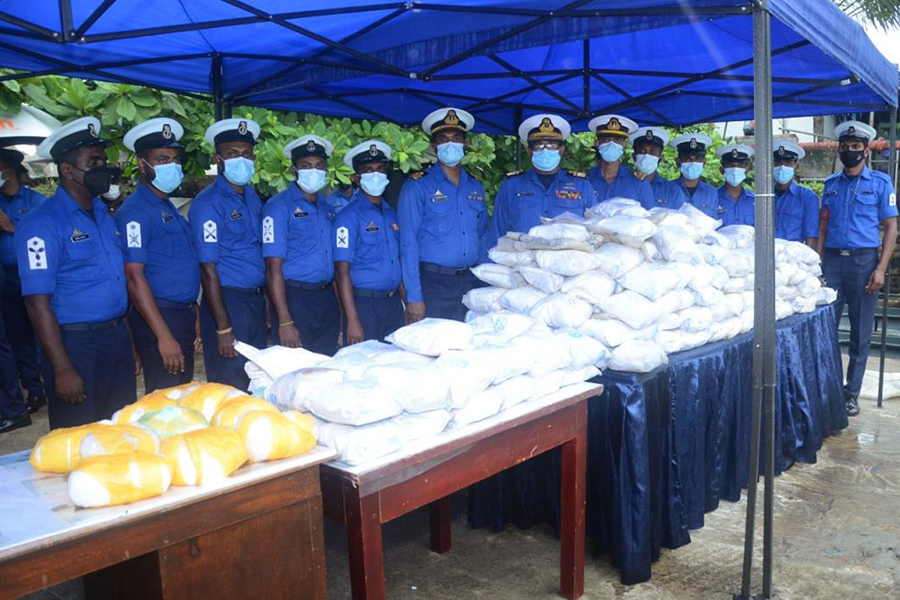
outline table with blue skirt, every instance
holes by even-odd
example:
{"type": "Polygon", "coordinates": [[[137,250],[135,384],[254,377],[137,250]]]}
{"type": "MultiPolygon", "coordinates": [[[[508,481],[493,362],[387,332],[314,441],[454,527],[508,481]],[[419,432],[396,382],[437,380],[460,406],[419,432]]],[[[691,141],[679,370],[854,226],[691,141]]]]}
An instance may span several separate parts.
{"type": "MultiPolygon", "coordinates": [[[[720,500],[737,501],[748,481],[752,394],[752,331],[737,337],[668,356],[670,363],[646,374],[607,371],[594,381],[604,385],[604,394],[589,400],[587,528],[594,556],[608,554],[627,585],[649,580],[652,562],[658,559],[662,547],[674,549],[690,542],[689,530],[703,527],[705,513],[717,509],[720,500]]],[[[796,462],[814,463],[824,438],[848,426],[842,389],[841,359],[833,305],[825,305],[810,313],[790,317],[777,322],[777,375],[775,425],[775,470],[778,475],[796,462]]],[[[469,524],[473,527],[489,526],[498,531],[511,523],[523,528],[546,522],[559,529],[559,455],[550,451],[469,488],[469,524]]]]}

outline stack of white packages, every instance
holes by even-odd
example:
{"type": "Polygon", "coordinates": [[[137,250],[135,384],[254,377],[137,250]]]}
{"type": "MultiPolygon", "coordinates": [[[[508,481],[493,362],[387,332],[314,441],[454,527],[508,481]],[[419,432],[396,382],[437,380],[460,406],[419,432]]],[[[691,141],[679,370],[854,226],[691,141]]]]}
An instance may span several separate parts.
{"type": "MultiPolygon", "coordinates": [[[[733,337],[753,328],[754,227],[740,225],[724,227],[688,203],[678,210],[657,208],[647,211],[634,200],[615,198],[589,209],[583,217],[566,213],[531,229],[527,234],[509,233],[488,253],[494,264],[478,266],[472,272],[491,287],[474,290],[464,299],[473,320],[505,310],[526,315],[554,329],[582,332],[609,348],[609,369],[646,373],[667,362],[667,355],[733,337]]],[[[819,255],[803,243],[776,240],[777,319],[782,319],[793,314],[811,312],[817,306],[835,301],[835,291],[822,287],[819,255]]]]}

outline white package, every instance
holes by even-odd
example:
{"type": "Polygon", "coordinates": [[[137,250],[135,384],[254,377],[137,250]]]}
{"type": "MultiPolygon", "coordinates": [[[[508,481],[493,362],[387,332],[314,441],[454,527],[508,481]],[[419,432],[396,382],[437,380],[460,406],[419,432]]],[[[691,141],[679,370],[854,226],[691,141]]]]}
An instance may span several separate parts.
{"type": "Polygon", "coordinates": [[[355,465],[363,463],[397,451],[410,441],[410,434],[392,419],[360,427],[351,426],[334,423],[322,423],[319,428],[318,443],[335,451],[339,460],[348,464],[355,465]]]}
{"type": "Polygon", "coordinates": [[[535,359],[529,373],[532,377],[540,378],[555,370],[568,367],[571,361],[569,347],[561,340],[555,336],[551,330],[536,328],[511,340],[510,345],[517,347],[516,351],[525,355],[529,354],[535,359]]]}
{"type": "Polygon", "coordinates": [[[633,328],[638,329],[646,328],[656,322],[660,316],[659,308],[652,302],[642,295],[630,290],[626,290],[603,301],[602,306],[603,311],[612,318],[623,322],[633,328]]]}
{"type": "MultiPolygon", "coordinates": [[[[617,197],[600,202],[587,210],[585,215],[592,214],[597,215],[601,217],[606,218],[614,216],[624,209],[629,208],[635,209],[639,208],[643,208],[638,201],[631,199],[617,197]]],[[[644,213],[649,214],[645,209],[644,213]]]]}
{"type": "Polygon", "coordinates": [[[476,334],[481,333],[494,333],[503,334],[508,338],[514,337],[523,333],[533,326],[535,322],[532,318],[512,311],[501,310],[503,311],[492,312],[472,320],[468,324],[476,334]]]}
{"type": "Polygon", "coordinates": [[[509,289],[519,287],[525,283],[521,276],[510,268],[506,266],[492,263],[483,263],[470,269],[473,274],[480,280],[489,285],[509,289]]]}
{"type": "Polygon", "coordinates": [[[676,329],[659,331],[655,341],[667,354],[671,354],[679,352],[683,349],[684,343],[683,341],[685,332],[676,329]]]}
{"type": "Polygon", "coordinates": [[[747,281],[745,277],[740,277],[736,278],[727,278],[726,282],[720,289],[727,294],[730,293],[739,293],[744,291],[747,285],[747,281]]]}
{"type": "Polygon", "coordinates": [[[787,317],[792,315],[794,311],[791,303],[784,300],[780,298],[776,298],[776,320],[780,320],[787,317]]]}
{"type": "Polygon", "coordinates": [[[734,249],[734,238],[722,234],[717,231],[711,231],[703,239],[704,244],[729,250],[734,249]]]}
{"type": "Polygon", "coordinates": [[[590,233],[584,225],[571,223],[555,222],[532,227],[527,233],[532,236],[550,240],[563,239],[578,241],[586,241],[591,237],[590,233]]]}
{"type": "Polygon", "coordinates": [[[429,368],[441,371],[438,375],[446,378],[450,383],[450,408],[459,408],[465,405],[473,395],[485,390],[492,382],[496,375],[496,368],[487,360],[487,356],[479,350],[470,350],[466,351],[449,351],[440,356],[429,368]]]}
{"type": "Polygon", "coordinates": [[[704,345],[708,343],[710,339],[710,334],[709,330],[703,330],[705,331],[691,332],[682,331],[682,346],[681,351],[684,351],[696,348],[704,345]]]}
{"type": "MultiPolygon", "coordinates": [[[[374,364],[374,360],[364,353],[356,353],[348,352],[343,354],[342,356],[340,352],[334,358],[319,364],[321,368],[332,369],[336,369],[346,372],[346,380],[353,380],[360,379],[365,370],[374,364]]],[[[351,350],[353,346],[344,349],[351,350]]]]}
{"type": "Polygon", "coordinates": [[[521,375],[510,379],[496,386],[498,392],[503,399],[503,404],[500,411],[505,410],[520,403],[534,398],[536,393],[536,384],[537,380],[532,376],[528,375],[521,375]]]}
{"type": "Polygon", "coordinates": [[[730,240],[734,248],[747,248],[752,245],[754,238],[755,231],[752,226],[744,225],[730,225],[719,228],[718,233],[730,240]]]}
{"type": "Polygon", "coordinates": [[[656,207],[649,210],[648,219],[657,225],[665,224],[670,225],[675,225],[689,228],[691,220],[689,216],[681,212],[676,209],[672,209],[660,207],[656,207]]]}
{"type": "Polygon", "coordinates": [[[837,293],[834,289],[826,287],[821,287],[817,292],[816,297],[817,305],[821,306],[822,305],[829,304],[833,303],[836,299],[837,293]]]}
{"type": "MultiPolygon", "coordinates": [[[[660,332],[681,329],[684,321],[684,317],[679,311],[664,314],[659,320],[658,325],[660,332]]],[[[666,352],[670,352],[668,348],[666,352]]]]}
{"type": "Polygon", "coordinates": [[[472,321],[491,313],[477,311],[467,310],[464,320],[465,323],[470,323],[472,321]]]}
{"type": "Polygon", "coordinates": [[[588,221],[584,216],[580,216],[570,212],[566,211],[554,217],[549,217],[541,216],[539,221],[543,224],[560,223],[584,224],[588,221]]]}
{"type": "Polygon", "coordinates": [[[528,266],[534,264],[534,251],[529,250],[525,251],[504,251],[494,248],[489,251],[488,256],[491,261],[495,263],[513,268],[521,266],[528,266]]]}
{"type": "Polygon", "coordinates": [[[725,295],[725,303],[731,316],[739,316],[744,311],[744,301],[742,293],[731,293],[725,295]]]}
{"type": "Polygon", "coordinates": [[[388,392],[372,381],[346,381],[341,383],[333,384],[316,389],[307,399],[308,409],[318,418],[331,422],[359,426],[390,418],[401,413],[403,408],[388,392]]]}
{"type": "Polygon", "coordinates": [[[663,259],[662,254],[661,254],[655,244],[651,241],[645,241],[640,248],[646,260],[651,261],[655,261],[663,259]]]}
{"type": "Polygon", "coordinates": [[[371,364],[382,366],[398,364],[414,365],[423,368],[434,362],[435,358],[413,352],[398,349],[396,352],[382,354],[375,357],[371,360],[371,364]]]}
{"type": "Polygon", "coordinates": [[[797,296],[791,303],[793,311],[796,313],[809,313],[816,309],[816,296],[807,297],[797,296]]]}
{"type": "Polygon", "coordinates": [[[712,312],[708,307],[695,306],[679,311],[683,318],[683,320],[681,328],[688,332],[695,332],[709,329],[713,322],[713,317],[712,312]]]}
{"type": "Polygon", "coordinates": [[[654,302],[667,293],[684,287],[683,278],[675,266],[668,264],[644,263],[624,275],[619,281],[626,289],[637,293],[654,302]]]}
{"type": "Polygon", "coordinates": [[[472,397],[466,405],[452,412],[452,420],[448,426],[448,429],[453,430],[463,427],[472,423],[480,421],[493,416],[500,412],[504,401],[504,396],[502,391],[495,386],[493,386],[472,396],[472,397]]]}
{"type": "Polygon", "coordinates": [[[793,299],[797,297],[798,293],[796,288],[792,286],[777,286],[776,289],[776,298],[784,300],[788,302],[792,301],[793,299]]]}
{"type": "Polygon", "coordinates": [[[526,344],[511,343],[507,341],[498,343],[482,345],[478,350],[483,359],[493,365],[494,375],[491,384],[496,385],[514,377],[528,373],[540,357],[526,344]]]}
{"type": "Polygon", "coordinates": [[[666,314],[694,306],[696,302],[693,292],[687,289],[682,290],[678,290],[667,293],[656,302],[661,314],[666,314]]]}
{"type": "Polygon", "coordinates": [[[263,390],[275,380],[283,375],[299,369],[313,367],[328,359],[328,356],[311,352],[303,348],[289,348],[277,345],[261,350],[238,340],[235,344],[235,350],[247,359],[244,369],[250,381],[249,389],[252,391],[263,390]]]}
{"type": "Polygon", "coordinates": [[[278,378],[266,390],[264,398],[282,410],[297,410],[304,411],[308,410],[307,400],[310,395],[321,387],[343,382],[347,376],[343,370],[314,367],[307,369],[301,369],[278,378]]]}
{"type": "Polygon", "coordinates": [[[786,244],[785,253],[787,259],[793,263],[816,264],[820,263],[820,258],[817,252],[802,242],[792,241],[786,244]]]}
{"type": "Polygon", "coordinates": [[[643,254],[640,250],[619,244],[615,243],[607,243],[602,246],[594,253],[598,260],[598,267],[611,276],[616,279],[624,275],[641,264],[645,258],[643,254]]]}
{"type": "Polygon", "coordinates": [[[502,308],[515,312],[523,314],[527,314],[536,303],[546,297],[548,294],[530,286],[523,286],[508,291],[499,301],[502,308]]]}
{"type": "Polygon", "coordinates": [[[635,329],[616,319],[591,319],[585,322],[578,330],[594,338],[609,348],[614,348],[627,341],[636,339],[645,340],[653,339],[657,333],[657,323],[640,330],[635,329]]]}
{"type": "Polygon", "coordinates": [[[532,399],[537,399],[557,392],[562,386],[562,382],[565,376],[565,369],[559,369],[548,373],[540,378],[536,378],[533,393],[532,399]]]}
{"type": "Polygon", "coordinates": [[[694,233],[697,239],[702,239],[720,227],[722,222],[709,216],[688,202],[687,202],[678,209],[678,211],[688,217],[690,221],[690,228],[694,233]]]}
{"type": "Polygon", "coordinates": [[[722,290],[727,283],[729,279],[727,271],[719,265],[714,265],[703,264],[694,266],[694,278],[687,286],[695,290],[707,287],[711,287],[722,290]]]}
{"type": "MultiPolygon", "coordinates": [[[[573,250],[562,250],[558,251],[537,251],[535,258],[541,269],[563,276],[575,276],[597,268],[597,259],[594,254],[573,250]]],[[[526,275],[526,281],[531,282],[526,275]]]]}
{"type": "Polygon", "coordinates": [[[519,270],[520,275],[533,287],[538,290],[547,294],[551,294],[558,291],[561,287],[564,281],[562,276],[542,269],[537,267],[521,267],[519,270]]]}
{"type": "Polygon", "coordinates": [[[609,365],[610,369],[629,372],[647,373],[662,365],[667,363],[667,355],[659,345],[651,341],[632,340],[624,343],[613,350],[609,365]]]}
{"type": "Polygon", "coordinates": [[[373,359],[381,355],[389,353],[398,352],[399,350],[396,346],[375,340],[367,340],[362,342],[341,348],[336,353],[334,358],[341,359],[351,355],[360,355],[369,359],[373,359]]]}
{"type": "Polygon", "coordinates": [[[792,285],[791,280],[799,270],[794,265],[788,264],[778,264],[775,273],[775,280],[776,286],[783,286],[792,285]]]}
{"type": "Polygon", "coordinates": [[[451,319],[431,318],[426,318],[415,323],[400,328],[385,338],[389,342],[394,344],[405,350],[429,356],[438,356],[449,350],[460,350],[468,347],[474,331],[466,324],[451,319]]]}
{"type": "Polygon", "coordinates": [[[500,309],[499,298],[510,290],[503,288],[490,286],[488,287],[474,288],[468,291],[462,298],[462,303],[470,310],[485,313],[500,309]]]}
{"type": "Polygon", "coordinates": [[[658,227],[648,219],[621,215],[606,218],[591,226],[591,229],[600,233],[609,238],[631,247],[640,248],[642,244],[656,233],[658,227]]]}
{"type": "Polygon", "coordinates": [[[602,343],[586,333],[568,329],[556,333],[557,338],[567,345],[571,359],[569,368],[582,368],[594,365],[603,369],[609,361],[610,350],[602,343]]]}
{"type": "Polygon", "coordinates": [[[590,304],[573,296],[559,292],[550,295],[535,304],[529,313],[530,316],[550,327],[557,328],[577,328],[592,315],[593,309],[590,304]]]}
{"type": "Polygon", "coordinates": [[[602,271],[590,271],[568,279],[563,283],[561,291],[565,293],[595,305],[600,303],[605,299],[613,295],[616,287],[616,283],[614,279],[602,271]]]}
{"type": "Polygon", "coordinates": [[[601,369],[594,366],[587,366],[587,367],[567,369],[563,371],[563,375],[560,387],[563,387],[589,381],[601,374],[601,369]]]}
{"type": "Polygon", "coordinates": [[[690,232],[686,228],[673,225],[661,225],[652,239],[666,261],[675,262],[683,262],[696,265],[706,263],[697,245],[692,238],[690,232]]]}
{"type": "Polygon", "coordinates": [[[449,380],[433,370],[419,365],[399,363],[390,365],[377,365],[370,368],[363,375],[364,379],[375,383],[399,404],[408,413],[420,413],[434,410],[445,409],[449,406],[450,396],[449,380]]]}
{"type": "Polygon", "coordinates": [[[730,252],[722,246],[701,244],[698,247],[703,258],[706,264],[711,265],[719,265],[722,259],[730,252]]]}
{"type": "Polygon", "coordinates": [[[713,306],[721,304],[724,302],[724,295],[722,291],[712,287],[702,287],[694,290],[695,300],[696,305],[701,306],[713,306]]]}
{"type": "Polygon", "coordinates": [[[447,410],[433,410],[416,414],[410,414],[404,413],[391,420],[406,432],[410,440],[427,439],[433,438],[443,432],[446,428],[451,419],[451,413],[447,410]]]}

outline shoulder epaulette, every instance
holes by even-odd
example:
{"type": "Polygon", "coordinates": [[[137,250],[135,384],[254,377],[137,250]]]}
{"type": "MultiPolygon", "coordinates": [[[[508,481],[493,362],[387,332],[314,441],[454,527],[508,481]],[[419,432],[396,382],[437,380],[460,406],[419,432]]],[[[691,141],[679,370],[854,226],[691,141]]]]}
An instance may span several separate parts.
{"type": "Polygon", "coordinates": [[[587,173],[583,171],[568,171],[569,174],[575,177],[582,178],[587,178],[587,173]]]}
{"type": "Polygon", "coordinates": [[[418,180],[425,175],[425,172],[420,170],[409,174],[408,178],[414,180],[418,180]]]}
{"type": "Polygon", "coordinates": [[[840,176],[842,172],[840,171],[838,171],[826,177],[825,181],[827,181],[831,179],[833,179],[840,176]]]}
{"type": "Polygon", "coordinates": [[[888,182],[892,181],[891,180],[890,176],[886,173],[882,171],[879,171],[872,169],[871,172],[875,177],[880,178],[888,182]]]}
{"type": "Polygon", "coordinates": [[[525,172],[523,171],[525,170],[517,170],[519,171],[508,172],[506,175],[506,177],[511,177],[519,175],[525,172]]]}

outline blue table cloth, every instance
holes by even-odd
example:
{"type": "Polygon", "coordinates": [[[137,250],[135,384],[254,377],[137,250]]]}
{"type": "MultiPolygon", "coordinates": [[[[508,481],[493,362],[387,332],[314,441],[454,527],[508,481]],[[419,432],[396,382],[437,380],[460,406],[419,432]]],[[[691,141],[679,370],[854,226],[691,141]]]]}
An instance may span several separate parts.
{"type": "MultiPolygon", "coordinates": [[[[647,580],[662,547],[675,548],[690,542],[689,530],[703,527],[705,513],[717,509],[720,500],[737,501],[748,480],[752,389],[752,333],[669,356],[669,364],[647,374],[607,372],[595,380],[605,386],[604,394],[589,401],[587,529],[594,555],[609,554],[613,564],[621,570],[622,583],[632,584],[647,580]]],[[[778,475],[797,461],[813,463],[825,437],[848,426],[842,391],[841,361],[833,308],[830,304],[808,314],[792,316],[777,323],[776,451],[775,468],[778,475]]],[[[540,522],[559,524],[559,455],[554,450],[469,488],[469,524],[474,527],[490,526],[499,531],[509,522],[525,528],[540,522]]]]}

